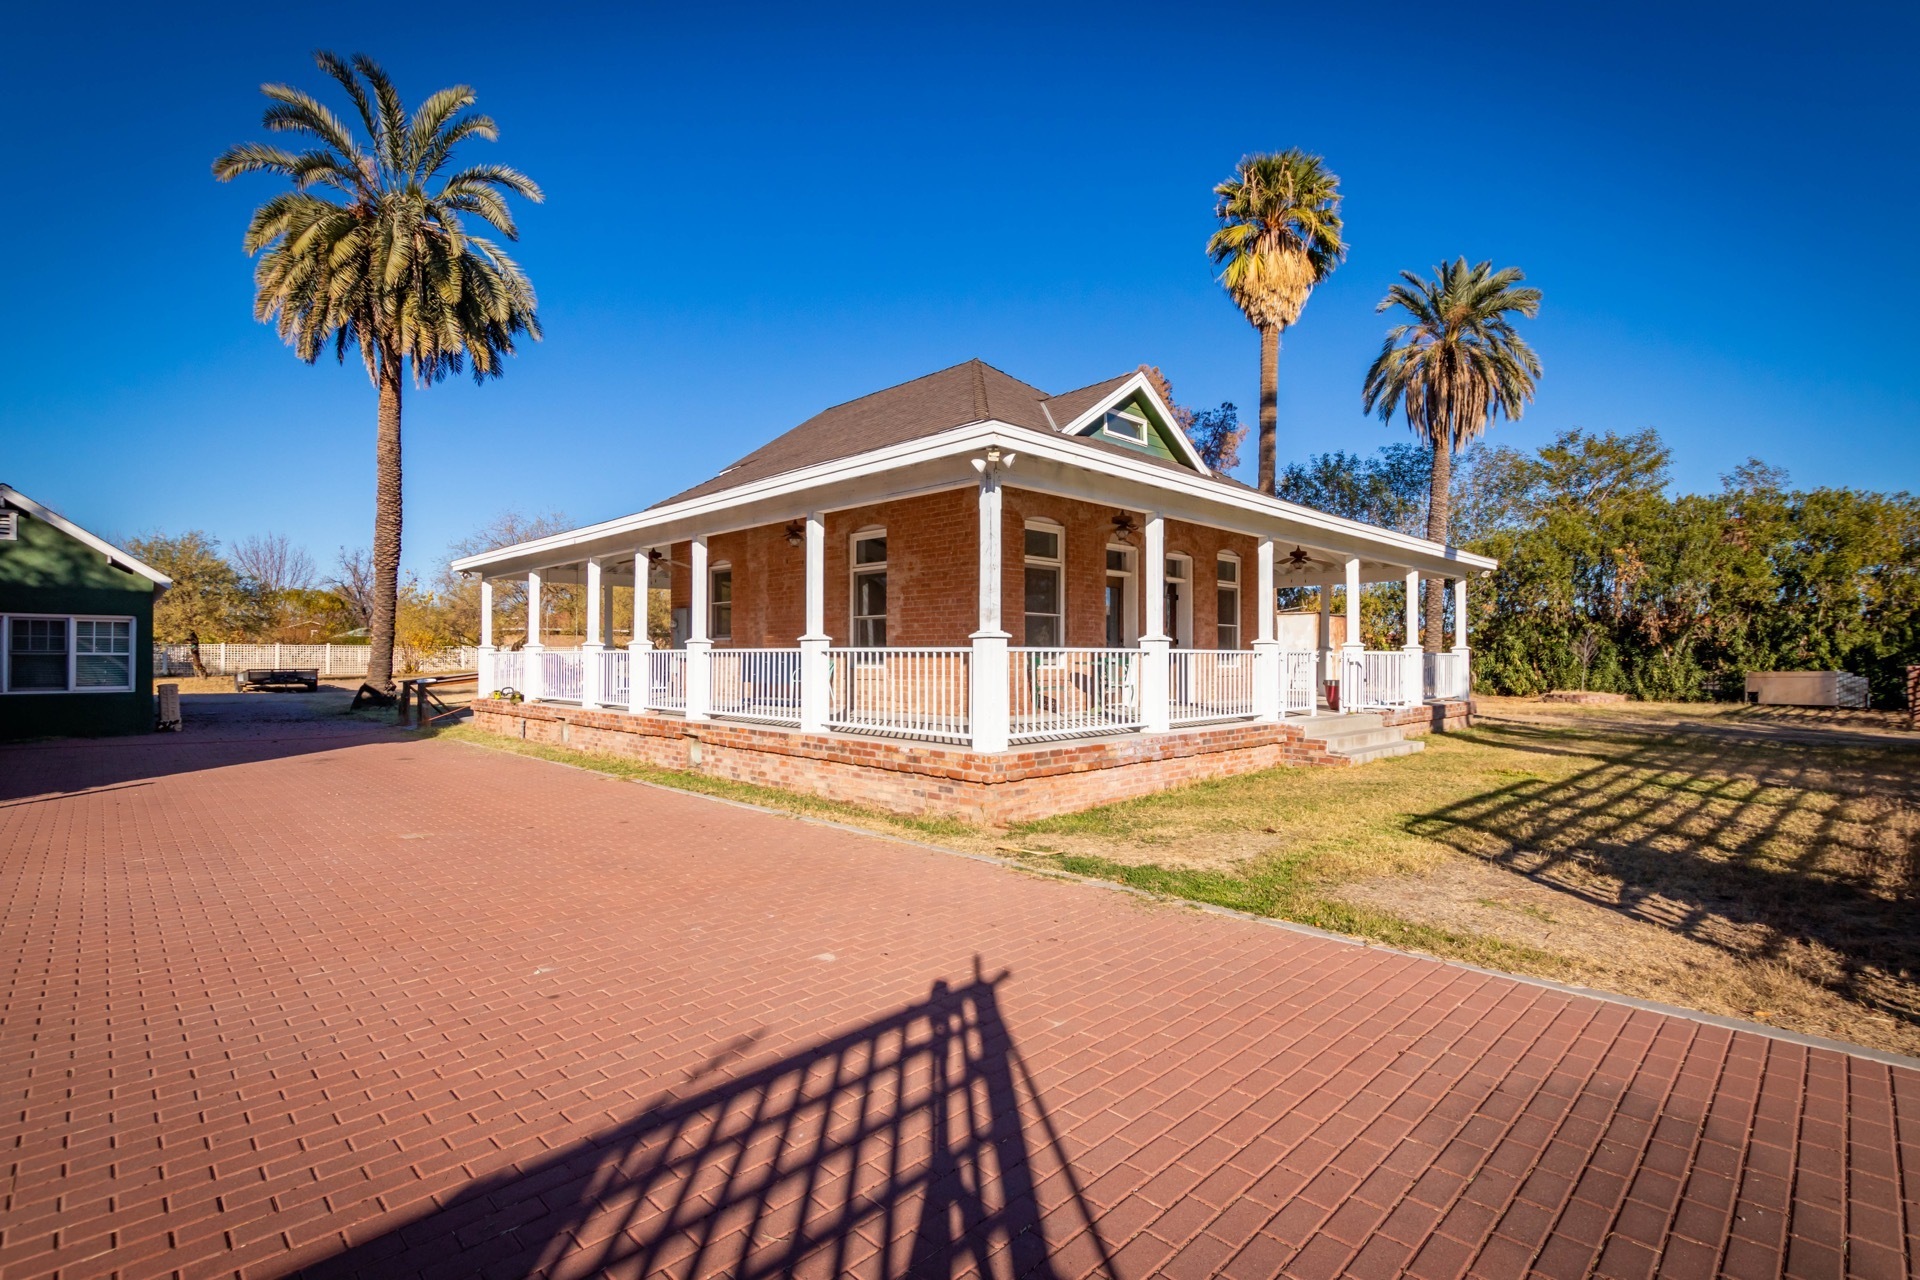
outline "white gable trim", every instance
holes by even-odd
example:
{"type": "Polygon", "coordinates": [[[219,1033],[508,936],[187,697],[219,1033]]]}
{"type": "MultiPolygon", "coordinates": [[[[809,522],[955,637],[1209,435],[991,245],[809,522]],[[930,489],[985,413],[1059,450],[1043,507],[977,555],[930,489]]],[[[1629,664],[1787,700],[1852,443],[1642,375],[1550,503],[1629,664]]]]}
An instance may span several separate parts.
{"type": "MultiPolygon", "coordinates": [[[[1322,512],[1116,450],[1092,450],[1043,433],[990,420],[953,428],[935,435],[804,468],[701,497],[456,560],[450,567],[457,572],[506,573],[565,564],[587,555],[616,555],[631,549],[649,534],[682,537],[688,521],[708,521],[708,533],[747,525],[728,524],[726,512],[769,500],[786,501],[796,513],[821,504],[820,490],[994,445],[1017,454],[1048,458],[1076,472],[1106,476],[1178,495],[1241,518],[1231,526],[1258,536],[1294,538],[1328,549],[1375,556],[1384,562],[1454,576],[1461,565],[1479,572],[1496,568],[1496,560],[1322,512]],[[1285,528],[1274,529],[1268,521],[1285,521],[1285,528]]],[[[972,485],[971,474],[955,471],[952,488],[972,485]]],[[[1017,474],[1010,483],[1025,488],[1017,474]]],[[[752,523],[769,523],[764,513],[752,523]]]]}
{"type": "Polygon", "coordinates": [[[1211,471],[1180,427],[1170,409],[1144,373],[1137,371],[1119,386],[1071,422],[1057,428],[1062,434],[1075,435],[1081,434],[1121,401],[1143,391],[1157,410],[1169,434],[1177,443],[1186,461],[1202,475],[1212,475],[1211,471]]]}
{"type": "Polygon", "coordinates": [[[134,557],[84,529],[57,513],[7,485],[0,483],[0,501],[25,511],[33,517],[47,523],[106,557],[108,561],[148,579],[164,590],[172,587],[171,579],[134,557]]]}

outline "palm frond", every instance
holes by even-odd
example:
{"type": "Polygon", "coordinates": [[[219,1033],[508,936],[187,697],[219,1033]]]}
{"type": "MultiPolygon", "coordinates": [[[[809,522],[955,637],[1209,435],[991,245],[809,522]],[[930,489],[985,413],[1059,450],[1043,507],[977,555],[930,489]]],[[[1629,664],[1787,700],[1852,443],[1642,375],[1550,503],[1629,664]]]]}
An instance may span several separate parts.
{"type": "Polygon", "coordinates": [[[358,350],[371,380],[404,361],[421,383],[468,371],[478,380],[500,375],[519,335],[541,338],[535,294],[522,269],[493,242],[467,233],[461,215],[475,216],[511,241],[517,234],[507,198],[544,199],[534,180],[505,164],[474,164],[454,172],[431,197],[422,185],[449,163],[461,142],[497,139],[498,128],[488,116],[472,113],[473,91],[461,85],[439,91],[408,117],[391,80],[372,59],[321,53],[315,60],[346,92],[368,134],[364,143],[322,103],[288,86],[266,85],[268,129],[311,135],[321,146],[298,152],[258,142],[231,147],[213,165],[221,181],[248,172],[271,172],[290,180],[292,189],[270,197],[254,211],[242,244],[255,261],[255,315],[309,363],[330,349],[343,363],[349,350],[358,350]]]}

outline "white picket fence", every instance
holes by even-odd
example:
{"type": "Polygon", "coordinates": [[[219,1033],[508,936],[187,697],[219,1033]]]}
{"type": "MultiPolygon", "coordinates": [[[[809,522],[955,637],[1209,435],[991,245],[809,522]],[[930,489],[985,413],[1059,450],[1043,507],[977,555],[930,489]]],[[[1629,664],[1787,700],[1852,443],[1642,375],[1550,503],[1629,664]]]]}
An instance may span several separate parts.
{"type": "MultiPolygon", "coordinates": [[[[318,669],[322,676],[351,677],[367,674],[370,645],[243,643],[204,643],[199,646],[202,661],[210,675],[227,675],[249,668],[318,669]]],[[[396,653],[396,669],[407,667],[406,659],[412,657],[412,669],[423,671],[471,670],[477,665],[476,651],[471,645],[418,654],[396,653]]],[[[190,644],[155,644],[153,650],[155,677],[177,677],[193,675],[190,644]]]]}

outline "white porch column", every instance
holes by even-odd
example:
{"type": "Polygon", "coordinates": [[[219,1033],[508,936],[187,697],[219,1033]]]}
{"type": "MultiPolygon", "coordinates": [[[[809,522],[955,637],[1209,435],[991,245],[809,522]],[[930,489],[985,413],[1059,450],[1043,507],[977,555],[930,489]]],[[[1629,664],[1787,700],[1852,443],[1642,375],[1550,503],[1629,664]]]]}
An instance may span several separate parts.
{"type": "Polygon", "coordinates": [[[497,689],[494,668],[493,619],[493,583],[483,572],[479,582],[479,643],[476,650],[478,679],[476,697],[489,698],[497,689]]]}
{"type": "Polygon", "coordinates": [[[1354,712],[1364,683],[1364,646],[1361,635],[1360,590],[1361,563],[1358,557],[1349,557],[1345,562],[1345,607],[1346,637],[1342,647],[1340,682],[1341,707],[1344,712],[1354,712]]]}
{"type": "Polygon", "coordinates": [[[1407,573],[1405,579],[1405,640],[1403,644],[1402,675],[1404,686],[1401,698],[1407,706],[1419,706],[1424,700],[1424,656],[1421,639],[1420,620],[1420,575],[1416,569],[1407,573]]]}
{"type": "Polygon", "coordinates": [[[606,617],[604,606],[603,567],[598,557],[585,560],[585,634],[582,647],[582,706],[589,709],[596,708],[601,700],[601,666],[599,656],[604,649],[603,633],[606,617]]]}
{"type": "Polygon", "coordinates": [[[1451,695],[1470,699],[1472,686],[1471,677],[1471,659],[1467,631],[1467,579],[1455,578],[1453,587],[1455,619],[1453,652],[1457,657],[1457,671],[1455,688],[1451,695]]]}
{"type": "Polygon", "coordinates": [[[831,669],[828,651],[831,641],[825,630],[824,582],[825,532],[823,512],[808,512],[805,527],[804,607],[804,633],[799,637],[801,693],[801,731],[813,733],[825,733],[831,704],[831,669]]]}
{"type": "Polygon", "coordinates": [[[637,547],[634,552],[634,619],[627,648],[629,656],[629,687],[628,710],[636,715],[646,710],[651,676],[651,641],[647,630],[650,565],[649,548],[637,547]]]}
{"type": "Polygon", "coordinates": [[[543,603],[543,577],[538,569],[528,571],[526,592],[527,600],[526,640],[523,646],[523,696],[528,701],[538,701],[542,693],[541,655],[544,651],[541,627],[543,603]]]}
{"type": "Polygon", "coordinates": [[[1166,634],[1165,581],[1166,558],[1164,517],[1158,512],[1146,512],[1145,516],[1143,557],[1145,564],[1147,631],[1139,640],[1141,669],[1138,683],[1144,732],[1168,732],[1170,728],[1170,656],[1172,638],[1166,634]]]}
{"type": "Polygon", "coordinates": [[[1277,721],[1284,714],[1282,657],[1280,643],[1275,637],[1275,544],[1271,538],[1261,538],[1257,544],[1256,579],[1257,626],[1254,644],[1254,705],[1257,721],[1277,721]]]}
{"type": "Polygon", "coordinates": [[[709,620],[708,546],[705,534],[691,539],[690,570],[690,609],[685,681],[685,718],[690,721],[709,720],[711,682],[709,620]]]}
{"type": "Polygon", "coordinates": [[[972,461],[980,477],[978,495],[978,562],[977,569],[978,629],[971,635],[970,676],[970,706],[971,748],[978,752],[1000,752],[1009,747],[1010,699],[1009,633],[1002,627],[1003,502],[1001,488],[1001,467],[1012,463],[1012,455],[1001,456],[998,449],[990,449],[987,457],[972,461]]]}

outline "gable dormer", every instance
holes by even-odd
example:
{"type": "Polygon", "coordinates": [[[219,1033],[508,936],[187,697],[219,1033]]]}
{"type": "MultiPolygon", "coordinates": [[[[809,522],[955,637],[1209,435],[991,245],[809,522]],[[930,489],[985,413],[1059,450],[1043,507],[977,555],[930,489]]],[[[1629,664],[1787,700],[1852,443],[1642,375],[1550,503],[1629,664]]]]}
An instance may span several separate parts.
{"type": "Polygon", "coordinates": [[[1171,412],[1145,375],[1139,372],[1048,399],[1047,412],[1060,432],[1143,453],[1209,475],[1209,470],[1196,449],[1176,423],[1171,412]]]}

